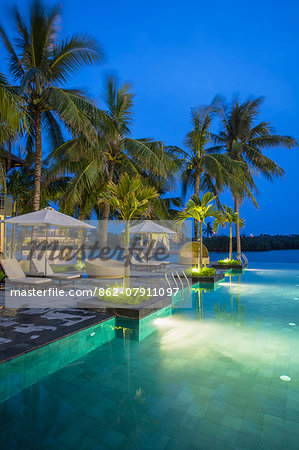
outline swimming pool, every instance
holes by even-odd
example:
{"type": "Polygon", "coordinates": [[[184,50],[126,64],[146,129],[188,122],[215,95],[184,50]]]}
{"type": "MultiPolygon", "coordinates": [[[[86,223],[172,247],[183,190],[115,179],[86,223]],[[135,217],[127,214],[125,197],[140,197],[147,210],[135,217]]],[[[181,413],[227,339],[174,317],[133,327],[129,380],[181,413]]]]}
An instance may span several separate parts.
{"type": "Polygon", "coordinates": [[[0,434],[0,447],[7,449],[89,449],[112,448],[132,449],[139,448],[195,449],[258,448],[270,449],[299,448],[299,264],[276,264],[255,262],[242,275],[229,276],[212,291],[202,290],[195,286],[193,292],[181,303],[176,305],[172,316],[156,318],[157,331],[139,342],[130,338],[129,332],[124,340],[116,338],[87,353],[0,404],[1,429],[0,434]],[[290,381],[280,380],[283,375],[290,377],[290,381]]]}

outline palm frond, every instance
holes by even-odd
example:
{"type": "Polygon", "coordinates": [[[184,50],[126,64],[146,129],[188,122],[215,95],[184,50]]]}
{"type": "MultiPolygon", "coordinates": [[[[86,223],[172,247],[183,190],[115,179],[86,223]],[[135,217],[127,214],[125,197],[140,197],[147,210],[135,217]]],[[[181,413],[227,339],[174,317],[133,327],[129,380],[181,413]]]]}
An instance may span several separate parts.
{"type": "Polygon", "coordinates": [[[70,76],[78,72],[82,67],[82,65],[92,65],[101,62],[103,62],[104,56],[102,45],[92,38],[86,35],[74,35],[74,36],[54,45],[52,51],[51,61],[49,69],[51,80],[57,82],[66,82],[70,76]]]}

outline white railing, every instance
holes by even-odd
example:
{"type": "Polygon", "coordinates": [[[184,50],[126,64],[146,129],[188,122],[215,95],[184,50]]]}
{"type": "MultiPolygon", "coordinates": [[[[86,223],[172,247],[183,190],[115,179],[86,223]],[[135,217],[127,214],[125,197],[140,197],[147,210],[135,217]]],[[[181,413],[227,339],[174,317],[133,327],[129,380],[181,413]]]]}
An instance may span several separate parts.
{"type": "Polygon", "coordinates": [[[245,254],[243,252],[241,255],[241,261],[243,259],[245,264],[249,263],[248,262],[248,260],[245,254]]]}
{"type": "MultiPolygon", "coordinates": [[[[176,278],[178,279],[181,285],[182,289],[182,298],[184,295],[184,285],[181,277],[176,269],[170,269],[165,272],[165,277],[169,287],[171,288],[171,284],[168,277],[168,273],[172,278],[177,288],[179,288],[176,278]]],[[[190,288],[190,283],[183,269],[181,268],[182,273],[187,282],[188,292],[189,294],[190,288]]]]}

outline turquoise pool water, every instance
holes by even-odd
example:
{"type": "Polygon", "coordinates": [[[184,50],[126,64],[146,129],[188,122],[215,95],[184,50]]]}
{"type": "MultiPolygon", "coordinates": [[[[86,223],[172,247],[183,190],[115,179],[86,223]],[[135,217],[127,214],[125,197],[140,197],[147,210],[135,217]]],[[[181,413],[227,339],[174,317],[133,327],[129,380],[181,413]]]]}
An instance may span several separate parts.
{"type": "Polygon", "coordinates": [[[182,303],[176,304],[172,316],[158,317],[155,321],[156,331],[140,342],[130,339],[129,331],[124,340],[116,338],[93,350],[20,392],[0,404],[0,449],[104,449],[111,448],[134,449],[231,449],[236,448],[299,449],[299,264],[284,264],[255,262],[240,276],[229,276],[213,290],[202,290],[195,286],[193,291],[182,303]],[[290,377],[291,381],[281,381],[282,374],[290,377]]]}

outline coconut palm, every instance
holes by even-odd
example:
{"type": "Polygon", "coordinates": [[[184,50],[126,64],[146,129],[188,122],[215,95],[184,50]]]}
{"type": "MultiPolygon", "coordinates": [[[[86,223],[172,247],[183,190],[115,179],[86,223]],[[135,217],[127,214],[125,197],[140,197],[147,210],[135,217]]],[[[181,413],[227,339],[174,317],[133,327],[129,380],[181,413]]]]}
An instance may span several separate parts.
{"type": "MultiPolygon", "coordinates": [[[[7,187],[7,193],[12,197],[13,205],[13,215],[18,215],[27,213],[32,211],[32,207],[34,187],[34,170],[28,166],[20,169],[15,169],[10,172],[8,176],[7,187]]],[[[56,202],[61,198],[69,182],[68,178],[55,180],[48,184],[45,174],[48,170],[44,167],[42,167],[41,202],[41,207],[49,206],[51,201],[56,202]]]]}
{"type": "MultiPolygon", "coordinates": [[[[186,135],[185,144],[187,151],[181,151],[184,165],[181,178],[182,179],[183,195],[185,196],[188,187],[192,186],[194,190],[194,194],[198,196],[200,191],[211,191],[216,197],[218,207],[220,207],[220,202],[218,196],[225,186],[228,186],[237,179],[238,183],[242,183],[243,173],[238,162],[234,161],[224,152],[219,152],[219,148],[213,144],[213,134],[211,131],[212,119],[215,107],[213,102],[211,106],[202,106],[192,111],[192,119],[193,129],[186,135]]],[[[198,223],[194,220],[194,239],[198,241],[198,223]]]]}
{"type": "Polygon", "coordinates": [[[203,230],[203,234],[207,237],[212,237],[214,233],[212,224],[210,223],[212,222],[207,222],[206,228],[203,230]]]}
{"type": "Polygon", "coordinates": [[[177,216],[177,221],[181,224],[187,219],[193,219],[199,222],[200,249],[198,267],[201,271],[202,267],[202,248],[203,224],[206,225],[206,219],[210,218],[214,218],[216,219],[220,217],[220,213],[217,207],[213,205],[213,201],[217,198],[215,197],[212,192],[208,192],[203,195],[201,200],[198,195],[193,195],[191,199],[188,202],[183,211],[179,212],[177,216]]]}
{"type": "Polygon", "coordinates": [[[7,190],[8,194],[12,197],[12,214],[13,216],[24,213],[30,211],[30,203],[32,199],[33,187],[33,173],[29,173],[26,169],[23,168],[19,170],[15,169],[9,173],[7,184],[7,190]],[[25,209],[29,206],[29,210],[25,209]]]}
{"type": "Polygon", "coordinates": [[[126,173],[121,176],[117,185],[112,182],[114,181],[109,181],[106,188],[99,197],[98,202],[99,204],[108,203],[110,207],[116,211],[121,219],[125,221],[125,233],[124,237],[125,247],[125,273],[124,282],[125,286],[129,286],[130,268],[130,254],[129,250],[130,232],[130,220],[148,216],[150,214],[152,206],[152,201],[158,196],[158,192],[152,187],[144,187],[139,176],[132,178],[126,173]]]}
{"type": "Polygon", "coordinates": [[[245,224],[245,221],[239,217],[239,214],[235,212],[232,208],[224,204],[223,205],[223,209],[220,215],[215,220],[213,225],[213,229],[214,231],[218,231],[219,226],[225,227],[228,222],[229,226],[229,259],[232,260],[232,252],[233,248],[232,243],[232,225],[234,224],[238,224],[240,228],[243,228],[245,224]]]}
{"type": "MultiPolygon", "coordinates": [[[[166,182],[169,187],[179,160],[173,147],[165,147],[163,143],[145,139],[136,139],[132,137],[130,127],[133,117],[133,102],[134,96],[130,91],[130,84],[119,85],[116,79],[109,77],[106,82],[104,94],[104,109],[98,113],[97,118],[93,123],[98,132],[97,139],[91,143],[84,135],[73,139],[63,144],[50,155],[51,174],[54,178],[65,174],[73,175],[73,179],[64,197],[63,205],[70,211],[80,200],[85,191],[92,198],[95,194],[106,188],[106,184],[112,181],[116,183],[123,173],[127,173],[132,177],[139,175],[144,185],[154,186],[159,192],[165,190],[166,182]]],[[[97,209],[98,218],[102,217],[102,247],[107,246],[108,221],[110,213],[110,206],[108,202],[103,202],[97,209]]],[[[166,202],[162,203],[160,198],[156,198],[157,210],[167,213],[166,202]]]]}
{"type": "MultiPolygon", "coordinates": [[[[165,146],[160,142],[156,142],[146,138],[140,139],[136,139],[131,136],[130,126],[133,118],[133,104],[134,94],[130,91],[131,87],[128,83],[119,87],[116,78],[110,77],[107,80],[104,97],[105,101],[105,112],[109,118],[109,121],[105,117],[100,126],[101,136],[100,142],[105,150],[105,155],[104,168],[106,175],[107,183],[113,181],[115,175],[118,171],[119,176],[125,171],[132,175],[137,173],[144,178],[151,176],[159,176],[165,178],[170,177],[175,164],[174,160],[170,158],[165,150],[165,146]]],[[[104,202],[103,207],[102,242],[103,248],[107,243],[107,239],[108,221],[110,209],[109,202],[104,202]]]]}
{"type": "MultiPolygon", "coordinates": [[[[231,105],[227,105],[220,99],[217,100],[217,112],[221,122],[221,130],[218,134],[213,136],[215,145],[218,151],[222,151],[229,154],[232,159],[241,163],[247,182],[247,186],[244,190],[244,184],[233,183],[230,187],[234,200],[234,208],[236,213],[239,214],[240,205],[243,200],[248,194],[248,189],[256,189],[254,179],[255,174],[259,173],[271,181],[275,177],[283,176],[284,171],[272,160],[264,155],[263,151],[271,148],[282,147],[290,149],[295,147],[297,144],[295,139],[289,136],[275,135],[270,122],[259,122],[257,119],[263,99],[263,97],[250,99],[242,103],[235,98],[231,105]]],[[[241,261],[240,223],[237,220],[236,224],[237,257],[241,261]]]]}
{"type": "Polygon", "coordinates": [[[90,131],[90,124],[88,116],[95,114],[95,109],[80,91],[67,89],[62,87],[75,72],[76,74],[82,66],[96,63],[102,60],[102,53],[101,46],[93,39],[86,35],[75,35],[60,41],[58,37],[57,21],[61,12],[59,5],[52,9],[47,8],[38,0],[34,0],[31,4],[28,21],[24,19],[18,9],[14,8],[14,17],[16,28],[16,43],[12,43],[2,27],[0,25],[0,34],[9,57],[11,75],[18,84],[18,91],[25,104],[29,120],[26,147],[30,159],[34,147],[34,186],[33,209],[38,210],[40,206],[40,191],[42,160],[42,128],[55,147],[63,142],[60,122],[64,123],[67,129],[72,132],[82,131],[86,132],[90,131]]]}
{"type": "Polygon", "coordinates": [[[16,93],[14,88],[9,84],[5,76],[0,73],[0,143],[1,145],[5,142],[11,138],[11,132],[16,132],[20,131],[26,117],[23,108],[23,103],[21,97],[16,93]]]}
{"type": "Polygon", "coordinates": [[[26,124],[26,115],[23,109],[23,103],[21,98],[16,94],[15,90],[8,82],[5,76],[0,73],[0,182],[6,190],[6,155],[8,160],[7,169],[10,170],[10,160],[12,143],[17,140],[21,133],[22,129],[26,124]]]}

